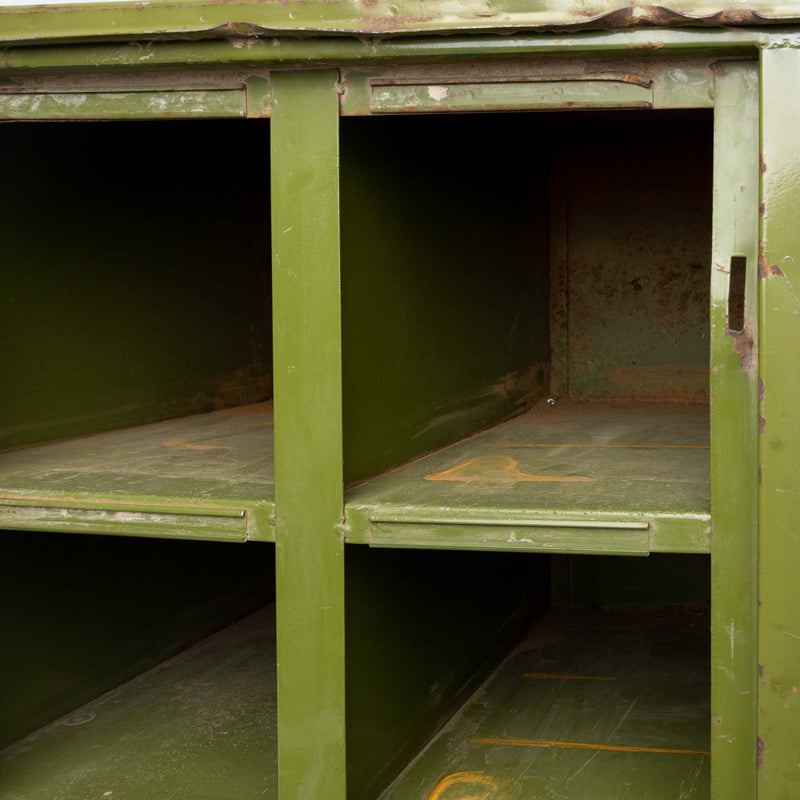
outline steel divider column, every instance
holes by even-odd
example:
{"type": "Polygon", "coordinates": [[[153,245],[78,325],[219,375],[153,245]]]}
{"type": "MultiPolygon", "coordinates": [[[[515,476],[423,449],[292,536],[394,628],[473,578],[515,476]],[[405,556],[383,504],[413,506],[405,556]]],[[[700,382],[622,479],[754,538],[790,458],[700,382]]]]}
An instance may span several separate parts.
{"type": "Polygon", "coordinates": [[[800,525],[798,499],[800,495],[800,52],[795,39],[791,45],[762,52],[762,255],[760,263],[761,321],[760,333],[761,431],[759,442],[761,472],[759,515],[759,748],[758,795],[761,800],[781,800],[800,797],[800,592],[797,585],[800,572],[800,525]]]}
{"type": "Polygon", "coordinates": [[[712,687],[711,711],[712,797],[716,800],[754,800],[756,793],[757,507],[758,494],[757,451],[758,430],[757,391],[757,280],[759,180],[759,110],[758,74],[756,62],[724,62],[717,65],[715,80],[714,167],[714,207],[711,292],[711,497],[713,533],[711,552],[712,599],[711,639],[712,687]],[[743,286],[732,292],[732,273],[745,265],[743,286]]]}
{"type": "Polygon", "coordinates": [[[339,207],[338,72],[328,70],[272,73],[273,103],[271,130],[275,441],[279,785],[281,800],[345,800],[344,658],[344,554],[340,528],[343,505],[339,207]]]}

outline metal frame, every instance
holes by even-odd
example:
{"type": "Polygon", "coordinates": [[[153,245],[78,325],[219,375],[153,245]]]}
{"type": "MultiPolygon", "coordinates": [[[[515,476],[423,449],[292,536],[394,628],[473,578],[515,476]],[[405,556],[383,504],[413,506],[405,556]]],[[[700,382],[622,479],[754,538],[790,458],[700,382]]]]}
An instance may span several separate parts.
{"type": "MultiPolygon", "coordinates": [[[[361,40],[342,37],[270,40],[243,38],[234,27],[218,40],[19,47],[4,51],[0,73],[0,114],[7,119],[86,119],[272,115],[274,270],[275,274],[276,456],[279,619],[281,800],[344,800],[344,648],[341,401],[338,236],[338,116],[404,110],[371,99],[372,87],[460,74],[459,59],[513,56],[512,73],[533,56],[601,54],[651,66],[658,59],[735,57],[762,49],[762,133],[764,144],[765,251],[760,258],[761,282],[756,281],[759,175],[754,172],[759,146],[759,73],[754,62],[722,64],[715,78],[715,193],[713,314],[713,420],[712,502],[713,650],[713,798],[749,800],[758,796],[777,799],[797,790],[797,780],[787,776],[792,754],[785,705],[795,700],[792,671],[800,660],[794,569],[798,563],[793,525],[798,435],[789,407],[800,407],[796,369],[786,369],[783,341],[799,324],[792,285],[795,242],[796,119],[800,119],[800,104],[786,95],[800,83],[800,34],[795,29],[691,31],[645,29],[562,34],[361,40]],[[727,265],[734,254],[748,257],[747,317],[751,323],[749,342],[726,331],[727,265]],[[765,666],[761,683],[761,738],[756,750],[756,640],[765,666]],[[758,389],[754,364],[760,365],[765,436],[758,437],[758,389]],[[760,531],[761,589],[757,588],[757,525],[760,531]],[[757,595],[766,601],[757,640],[757,595]],[[381,64],[408,62],[410,74],[381,64]],[[760,326],[753,302],[761,288],[760,326]],[[301,64],[304,70],[267,73],[301,64]]],[[[29,22],[34,20],[40,42],[106,36],[109,8],[82,8],[70,11],[2,11],[5,41],[30,41],[29,22]]],[[[123,22],[112,34],[116,39],[164,32],[185,6],[154,8],[144,24],[141,9],[114,7],[123,22]]],[[[667,77],[655,82],[674,105],[710,105],[709,98],[667,77]]],[[[209,30],[223,18],[207,16],[196,30],[209,30]]],[[[185,14],[210,13],[197,4],[185,14]]],[[[430,30],[452,27],[439,21],[430,30]]]]}

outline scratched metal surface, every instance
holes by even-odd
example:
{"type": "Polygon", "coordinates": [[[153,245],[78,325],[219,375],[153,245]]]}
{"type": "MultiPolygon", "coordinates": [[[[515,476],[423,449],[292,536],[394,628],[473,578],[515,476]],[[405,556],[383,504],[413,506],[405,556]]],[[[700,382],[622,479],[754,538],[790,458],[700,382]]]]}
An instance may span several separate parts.
{"type": "Polygon", "coordinates": [[[92,797],[131,800],[145,798],[214,798],[218,800],[239,800],[243,797],[277,798],[276,669],[274,606],[270,605],[0,752],[3,800],[73,800],[92,797]]]}
{"type": "Polygon", "coordinates": [[[346,496],[348,509],[389,504],[435,508],[560,509],[606,511],[667,511],[690,514],[709,512],[709,415],[708,406],[608,405],[562,401],[551,407],[545,400],[529,412],[468,439],[424,457],[349,490],[346,496]]]}
{"type": "Polygon", "coordinates": [[[393,785],[383,794],[381,800],[533,800],[641,800],[699,800],[709,797],[709,689],[708,620],[700,613],[661,617],[658,613],[554,611],[529,635],[393,785]]]}
{"type": "Polygon", "coordinates": [[[13,451],[0,454],[0,496],[12,497],[53,498],[121,496],[128,495],[169,498],[187,503],[200,499],[241,500],[270,500],[274,498],[274,476],[272,402],[246,406],[13,451]]]}

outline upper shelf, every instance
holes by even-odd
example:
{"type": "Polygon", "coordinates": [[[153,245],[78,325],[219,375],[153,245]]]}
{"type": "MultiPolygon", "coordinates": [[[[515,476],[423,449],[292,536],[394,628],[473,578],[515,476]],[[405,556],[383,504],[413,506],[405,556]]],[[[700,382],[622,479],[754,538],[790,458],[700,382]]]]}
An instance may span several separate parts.
{"type": "Polygon", "coordinates": [[[272,403],[267,402],[23,449],[0,454],[0,528],[105,533],[127,535],[226,540],[273,540],[274,490],[272,403]]]}
{"type": "Polygon", "coordinates": [[[559,401],[552,407],[545,401],[525,414],[350,489],[346,495],[346,515],[351,528],[347,540],[376,546],[635,554],[654,552],[708,552],[710,515],[709,442],[708,406],[608,405],[559,401]]]}

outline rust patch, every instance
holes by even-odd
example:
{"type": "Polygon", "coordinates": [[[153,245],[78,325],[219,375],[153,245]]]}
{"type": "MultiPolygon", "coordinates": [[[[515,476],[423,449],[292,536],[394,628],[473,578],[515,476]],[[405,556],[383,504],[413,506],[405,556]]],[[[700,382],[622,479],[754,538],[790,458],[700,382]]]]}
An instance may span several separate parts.
{"type": "Polygon", "coordinates": [[[761,202],[759,206],[759,216],[763,217],[764,215],[765,217],[765,203],[761,202]]]}
{"type": "Polygon", "coordinates": [[[763,677],[765,673],[765,669],[764,665],[760,664],[758,666],[758,673],[759,677],[763,677]]]}
{"type": "Polygon", "coordinates": [[[759,379],[758,384],[758,398],[760,402],[764,400],[765,392],[765,388],[763,379],[759,379]]]}
{"type": "Polygon", "coordinates": [[[629,46],[631,50],[654,50],[662,48],[664,46],[663,42],[659,41],[650,42],[643,44],[633,44],[629,46]]]}
{"type": "Polygon", "coordinates": [[[757,768],[760,769],[764,767],[765,744],[764,740],[759,737],[757,739],[757,768]]]}
{"type": "Polygon", "coordinates": [[[765,432],[766,420],[763,416],[759,416],[759,434],[764,436],[765,432]]]}
{"type": "Polygon", "coordinates": [[[766,173],[767,169],[763,156],[764,155],[760,155],[759,158],[759,166],[760,172],[762,175],[766,173]]]}
{"type": "Polygon", "coordinates": [[[757,367],[757,361],[755,351],[754,328],[752,319],[747,318],[741,331],[732,331],[726,328],[726,332],[734,341],[734,353],[741,357],[741,369],[746,372],[755,374],[757,367]]]}

